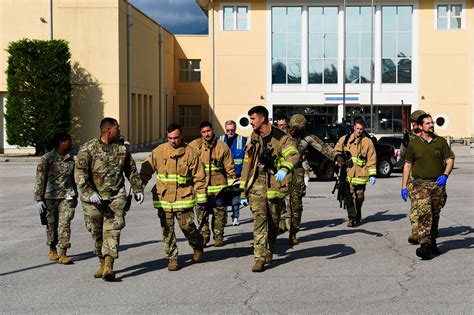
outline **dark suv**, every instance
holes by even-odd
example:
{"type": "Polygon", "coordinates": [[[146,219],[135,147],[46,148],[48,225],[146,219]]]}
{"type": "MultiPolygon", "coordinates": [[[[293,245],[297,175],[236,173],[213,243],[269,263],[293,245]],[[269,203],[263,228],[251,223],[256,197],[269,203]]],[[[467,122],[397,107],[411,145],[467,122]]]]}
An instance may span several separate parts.
{"type": "MultiPolygon", "coordinates": [[[[308,126],[307,130],[311,133],[317,136],[326,143],[333,147],[342,136],[353,133],[352,126],[339,124],[333,124],[329,125],[322,125],[308,126]]],[[[334,162],[328,159],[318,151],[311,147],[309,147],[308,156],[308,163],[319,180],[330,180],[334,177],[335,167],[334,162]]],[[[377,143],[376,139],[372,137],[376,152],[377,158],[377,173],[378,177],[389,177],[393,170],[392,158],[395,154],[394,146],[383,143],[377,143]]]]}

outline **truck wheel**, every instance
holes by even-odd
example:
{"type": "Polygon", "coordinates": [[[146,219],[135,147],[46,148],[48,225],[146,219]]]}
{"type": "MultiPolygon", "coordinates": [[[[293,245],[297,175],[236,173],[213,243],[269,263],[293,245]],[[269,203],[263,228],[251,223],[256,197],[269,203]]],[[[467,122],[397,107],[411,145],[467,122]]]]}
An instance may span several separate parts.
{"type": "Polygon", "coordinates": [[[333,179],[335,171],[334,163],[331,161],[327,159],[325,159],[318,168],[316,172],[316,175],[319,180],[325,181],[329,181],[333,179]]]}
{"type": "Polygon", "coordinates": [[[384,157],[385,158],[381,158],[378,164],[377,169],[378,177],[385,178],[389,177],[391,174],[393,170],[393,166],[390,160],[389,159],[384,157]]]}

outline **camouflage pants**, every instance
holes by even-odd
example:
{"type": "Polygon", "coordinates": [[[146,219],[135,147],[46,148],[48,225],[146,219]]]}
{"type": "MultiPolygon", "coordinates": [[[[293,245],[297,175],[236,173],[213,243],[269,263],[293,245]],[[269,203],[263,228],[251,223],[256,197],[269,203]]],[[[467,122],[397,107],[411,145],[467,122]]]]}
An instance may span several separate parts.
{"type": "Polygon", "coordinates": [[[58,199],[46,199],[45,201],[47,208],[46,212],[47,222],[47,245],[54,248],[59,243],[59,248],[70,248],[70,240],[71,232],[70,223],[75,214],[75,205],[76,201],[72,200],[58,199]]]}
{"type": "MultiPolygon", "coordinates": [[[[223,240],[224,236],[224,230],[226,211],[226,207],[217,207],[213,209],[211,222],[211,227],[213,234],[214,240],[223,240]]],[[[210,238],[209,217],[205,218],[206,222],[204,223],[201,231],[201,235],[205,238],[210,238]]],[[[198,224],[201,224],[204,216],[204,211],[197,211],[198,224]]]]}
{"type": "Polygon", "coordinates": [[[347,207],[348,218],[352,220],[360,221],[361,217],[361,211],[364,200],[366,185],[356,185],[350,184],[346,186],[347,188],[344,195],[344,201],[347,207]]]}
{"type": "Polygon", "coordinates": [[[123,211],[126,201],[125,195],[109,201],[102,201],[102,208],[99,210],[94,204],[87,202],[82,202],[83,206],[85,224],[87,229],[91,234],[95,244],[94,251],[97,256],[102,257],[107,255],[117,259],[118,257],[121,229],[125,228],[125,220],[123,211]]]}
{"type": "Polygon", "coordinates": [[[294,170],[294,171],[290,188],[290,216],[291,220],[290,227],[290,233],[296,234],[300,230],[301,224],[301,220],[303,209],[303,204],[302,199],[306,193],[304,178],[305,172],[303,168],[299,168],[294,170]]]}
{"type": "Polygon", "coordinates": [[[418,229],[418,238],[420,243],[431,243],[431,240],[438,238],[438,228],[441,208],[442,209],[446,203],[447,197],[445,187],[437,186],[436,182],[424,180],[414,180],[413,185],[413,196],[412,207],[417,211],[418,217],[417,223],[418,229]]]}
{"type": "Polygon", "coordinates": [[[414,177],[410,176],[407,183],[407,189],[408,191],[411,204],[410,210],[408,215],[411,226],[412,232],[412,236],[417,237],[418,233],[418,214],[417,209],[413,206],[414,202],[413,189],[413,178],[414,177]]]}
{"type": "Polygon", "coordinates": [[[278,223],[279,225],[281,211],[284,203],[284,199],[272,199],[268,200],[266,194],[267,191],[266,186],[265,176],[259,176],[256,180],[249,192],[248,196],[254,224],[253,230],[254,244],[254,257],[258,260],[264,260],[269,251],[273,253],[275,252],[275,244],[278,233],[278,223]]]}
{"type": "Polygon", "coordinates": [[[178,255],[177,239],[175,234],[174,221],[176,217],[181,230],[187,239],[190,245],[194,249],[203,249],[203,237],[199,232],[194,222],[194,215],[193,208],[175,210],[175,212],[167,212],[160,208],[158,210],[158,215],[162,229],[162,232],[164,244],[164,250],[168,257],[177,257],[178,255]]]}

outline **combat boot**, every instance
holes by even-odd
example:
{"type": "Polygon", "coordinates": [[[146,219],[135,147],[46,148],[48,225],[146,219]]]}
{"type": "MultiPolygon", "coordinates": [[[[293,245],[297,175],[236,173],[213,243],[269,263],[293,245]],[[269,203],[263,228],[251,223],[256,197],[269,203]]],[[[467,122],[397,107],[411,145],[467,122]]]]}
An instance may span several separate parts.
{"type": "Polygon", "coordinates": [[[103,257],[98,257],[100,265],[99,264],[99,268],[94,274],[94,278],[102,278],[103,272],[104,272],[105,260],[103,257]]]}
{"type": "Polygon", "coordinates": [[[179,270],[178,257],[169,257],[168,260],[168,270],[171,271],[175,271],[179,270]]]}
{"type": "Polygon", "coordinates": [[[56,247],[50,247],[50,250],[48,256],[50,261],[58,261],[59,259],[59,257],[57,253],[56,247]]]}
{"type": "Polygon", "coordinates": [[[410,235],[408,238],[408,241],[410,244],[417,245],[419,244],[418,237],[414,235],[410,235]]]}
{"type": "Polygon", "coordinates": [[[206,247],[210,240],[210,236],[203,236],[203,247],[206,247]]]}
{"type": "Polygon", "coordinates": [[[66,255],[67,249],[65,248],[61,248],[60,250],[60,254],[59,258],[58,263],[63,264],[73,264],[73,262],[71,258],[70,258],[66,255]]]}
{"type": "Polygon", "coordinates": [[[107,281],[111,281],[115,279],[115,273],[113,270],[114,258],[108,255],[106,256],[105,257],[104,270],[101,278],[107,281]]]}
{"type": "Polygon", "coordinates": [[[264,270],[264,261],[260,260],[255,260],[254,265],[252,268],[252,272],[263,272],[264,270]]]}
{"type": "Polygon", "coordinates": [[[280,234],[284,233],[287,229],[286,223],[284,219],[281,219],[279,223],[278,232],[280,234]]]}
{"type": "Polygon", "coordinates": [[[224,241],[221,239],[216,239],[215,242],[214,246],[217,247],[223,247],[224,245],[224,241]]]}
{"type": "Polygon", "coordinates": [[[434,255],[440,255],[441,253],[438,248],[437,244],[436,239],[433,239],[431,243],[431,253],[434,255]]]}
{"type": "Polygon", "coordinates": [[[427,243],[422,243],[420,247],[416,249],[416,255],[424,260],[428,260],[431,259],[431,245],[427,243]]]}
{"type": "Polygon", "coordinates": [[[350,227],[354,227],[355,225],[355,223],[353,219],[349,219],[347,223],[347,226],[350,227]]]}
{"type": "Polygon", "coordinates": [[[294,233],[290,233],[289,236],[289,245],[298,245],[299,243],[298,239],[296,238],[296,234],[294,233]]]}
{"type": "Polygon", "coordinates": [[[265,257],[264,264],[266,264],[267,265],[272,263],[273,259],[273,254],[270,250],[269,253],[268,251],[265,257]]]}
{"type": "Polygon", "coordinates": [[[194,249],[193,256],[193,260],[197,263],[201,262],[203,253],[203,249],[201,248],[196,248],[198,249],[194,249]]]}

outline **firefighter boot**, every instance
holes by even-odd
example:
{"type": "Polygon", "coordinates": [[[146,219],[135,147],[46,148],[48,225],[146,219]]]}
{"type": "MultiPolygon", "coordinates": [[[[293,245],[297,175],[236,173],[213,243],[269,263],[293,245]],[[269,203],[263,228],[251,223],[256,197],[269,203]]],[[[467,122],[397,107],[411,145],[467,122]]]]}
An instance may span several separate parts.
{"type": "Polygon", "coordinates": [[[416,255],[422,259],[423,260],[427,260],[431,259],[431,245],[427,243],[422,243],[420,247],[416,249],[416,255]]]}

